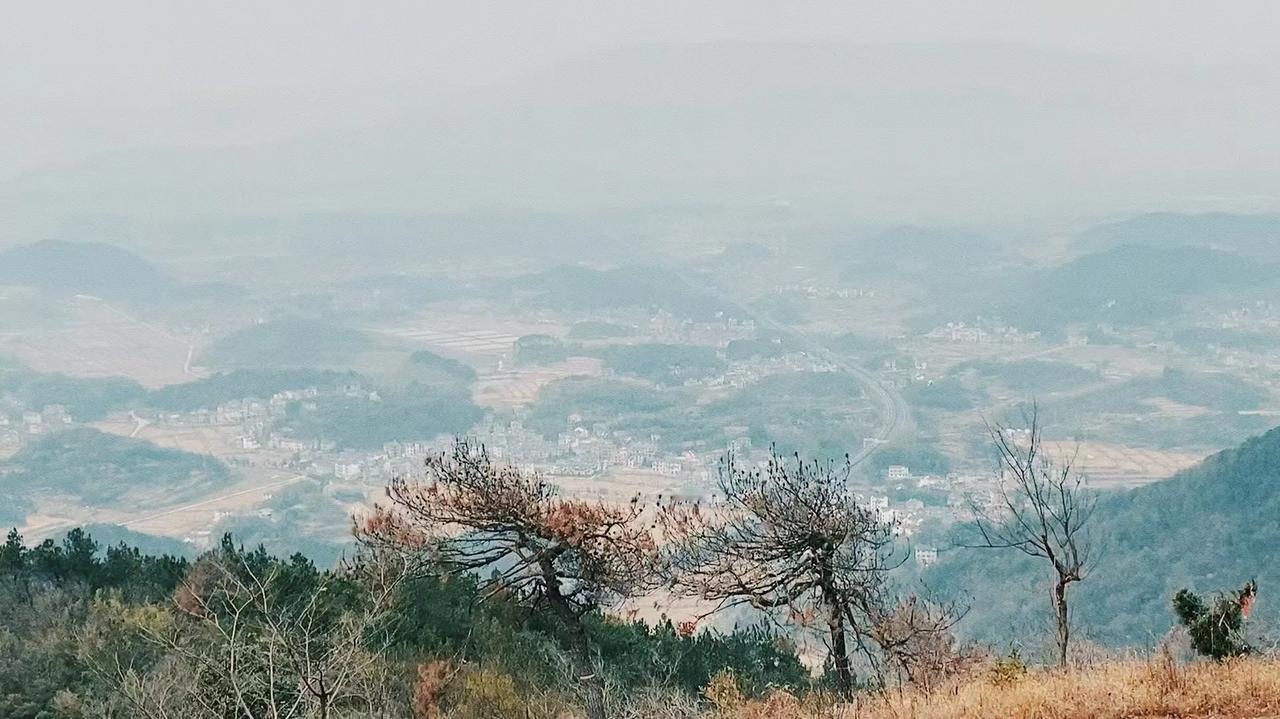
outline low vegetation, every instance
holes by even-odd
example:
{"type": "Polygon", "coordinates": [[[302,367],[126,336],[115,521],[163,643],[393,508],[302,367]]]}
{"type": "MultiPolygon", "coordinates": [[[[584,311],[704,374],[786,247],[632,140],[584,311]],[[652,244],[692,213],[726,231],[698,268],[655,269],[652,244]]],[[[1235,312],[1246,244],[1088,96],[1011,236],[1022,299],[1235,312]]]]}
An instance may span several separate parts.
{"type": "Polygon", "coordinates": [[[357,449],[377,449],[387,442],[412,440],[444,434],[463,434],[481,418],[483,411],[472,402],[469,390],[426,386],[414,383],[385,396],[348,396],[331,395],[317,398],[307,403],[295,402],[288,406],[284,430],[295,436],[332,441],[341,447],[357,449]]]}
{"type": "Polygon", "coordinates": [[[124,378],[83,378],[54,373],[42,373],[16,366],[0,368],[0,413],[6,413],[11,407],[38,412],[51,405],[61,405],[75,421],[88,422],[100,420],[112,410],[138,401],[147,396],[147,391],[135,381],[124,378]]]}
{"type": "Polygon", "coordinates": [[[144,399],[146,405],[158,409],[176,412],[211,409],[228,400],[250,398],[267,399],[280,392],[313,387],[331,389],[341,384],[360,384],[362,378],[352,372],[340,372],[310,369],[238,369],[228,372],[218,373],[192,382],[167,386],[150,392],[144,399]]]}
{"type": "Polygon", "coordinates": [[[0,465],[0,492],[20,487],[26,492],[47,492],[74,496],[92,504],[109,505],[119,502],[132,492],[162,489],[171,497],[196,488],[206,488],[229,482],[230,470],[214,457],[160,447],[145,441],[123,437],[88,428],[75,428],[44,436],[30,443],[0,465]]]}
{"type": "MultiPolygon", "coordinates": [[[[1049,625],[1049,670],[960,639],[956,632],[968,609],[897,572],[911,556],[894,518],[864,504],[850,489],[853,464],[776,454],[762,465],[741,463],[730,453],[719,466],[714,501],[605,502],[566,497],[544,479],[494,461],[482,446],[459,440],[451,451],[427,457],[423,474],[392,481],[383,502],[355,519],[356,546],[327,570],[300,554],[283,557],[239,544],[229,535],[197,558],[146,554],[123,542],[104,548],[83,529],[28,547],[15,529],[0,550],[0,715],[17,719],[147,717],[502,719],[771,719],[1025,717],[1259,716],[1280,710],[1280,669],[1252,624],[1260,582],[1214,595],[1189,584],[1154,594],[1179,623],[1149,659],[1109,656],[1089,640],[1088,588],[1123,597],[1143,575],[1097,547],[1117,533],[1108,498],[1089,491],[1072,465],[1049,456],[1034,414],[1023,432],[996,425],[989,432],[1003,477],[988,501],[974,503],[969,546],[984,550],[979,575],[986,582],[973,600],[997,604],[1021,570],[1034,571],[1051,593],[1022,603],[1049,625]],[[681,620],[636,618],[659,595],[691,603],[681,620]]],[[[1280,437],[1278,429],[1165,484],[1198,486],[1198,503],[1244,501],[1272,513],[1266,481],[1280,437]]],[[[156,459],[144,443],[116,438],[102,445],[93,431],[80,448],[44,447],[49,463],[65,449],[73,462],[88,464],[77,452],[156,459]]],[[[1216,582],[1234,566],[1195,575],[1216,582]]]]}
{"type": "Polygon", "coordinates": [[[204,349],[197,359],[200,364],[217,369],[302,367],[306,366],[333,367],[349,367],[357,355],[373,347],[373,340],[363,332],[329,322],[294,317],[274,320],[241,329],[219,339],[204,349]]]}
{"type": "MultiPolygon", "coordinates": [[[[426,479],[393,483],[387,503],[357,527],[363,548],[335,570],[320,570],[300,555],[285,559],[235,545],[229,538],[196,560],[147,556],[122,544],[105,551],[82,531],[28,548],[14,532],[0,553],[0,591],[7,595],[0,659],[17,678],[4,686],[5,716],[357,716],[478,717],[493,716],[768,717],[829,717],[840,702],[856,702],[863,716],[1193,716],[1211,706],[1267,707],[1277,694],[1265,663],[1247,665],[1257,678],[1246,693],[1223,696],[1196,683],[1220,669],[1179,666],[1169,658],[1052,673],[1028,669],[1015,657],[990,662],[981,650],[960,645],[950,631],[964,611],[896,587],[889,573],[899,562],[891,525],[856,503],[846,487],[850,466],[775,456],[765,468],[738,466],[730,456],[719,472],[721,504],[610,505],[563,498],[544,481],[492,462],[482,448],[459,442],[452,453],[428,459],[426,479]],[[763,611],[788,629],[782,635],[750,627],[725,635],[688,623],[651,626],[619,618],[627,607],[660,586],[725,609],[741,603],[763,611]],[[825,669],[817,678],[806,675],[791,639],[816,633],[824,637],[825,669]],[[1105,693],[1124,692],[1122,701],[1101,705],[1105,693]],[[59,666],[32,676],[25,666],[59,666]]],[[[1093,505],[1070,467],[1041,463],[1035,420],[1028,441],[1016,442],[999,426],[991,434],[1007,468],[1006,511],[978,517],[982,546],[1017,550],[1055,572],[1061,589],[1089,576],[1087,531],[1093,505]]],[[[1187,629],[1191,648],[1215,660],[1250,654],[1244,628],[1258,590],[1253,584],[1210,600],[1186,590],[1164,595],[1187,629]]],[[[1277,439],[1266,436],[1219,461],[1218,471],[1247,476],[1277,439]]],[[[1057,660],[1069,665],[1066,591],[1058,591],[1048,615],[1058,618],[1057,660]]],[[[105,456],[138,454],[140,442],[126,446],[93,450],[105,456]]]]}
{"type": "MultiPolygon", "coordinates": [[[[1280,662],[1275,659],[1253,659],[1219,663],[1178,664],[1164,654],[1148,660],[1121,660],[1066,672],[1040,671],[1001,673],[993,667],[931,692],[911,690],[874,696],[867,701],[857,716],[873,719],[984,719],[991,716],[1015,719],[1117,719],[1185,717],[1206,719],[1273,716],[1280,712],[1280,662]]],[[[772,719],[811,719],[814,715],[794,713],[764,714],[772,719]]],[[[736,716],[753,716],[744,711],[736,716]]]]}

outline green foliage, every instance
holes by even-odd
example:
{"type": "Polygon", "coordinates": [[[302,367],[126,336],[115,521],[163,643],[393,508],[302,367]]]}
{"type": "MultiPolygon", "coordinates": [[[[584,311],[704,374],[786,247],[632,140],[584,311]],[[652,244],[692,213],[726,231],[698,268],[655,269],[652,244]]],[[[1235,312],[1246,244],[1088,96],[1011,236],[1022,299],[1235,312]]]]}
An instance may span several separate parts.
{"type": "Polygon", "coordinates": [[[176,493],[198,486],[223,484],[231,478],[228,468],[213,457],[160,447],[145,441],[127,438],[82,427],[45,435],[31,442],[0,466],[0,490],[51,491],[75,495],[90,503],[105,504],[116,502],[134,489],[164,486],[176,493]]]}
{"type": "MultiPolygon", "coordinates": [[[[406,702],[414,688],[406,682],[423,663],[451,663],[462,668],[440,697],[449,710],[469,716],[506,717],[533,696],[572,695],[574,684],[563,675],[566,659],[560,638],[561,622],[539,607],[520,607],[499,596],[483,596],[473,575],[446,577],[427,566],[396,584],[390,609],[353,635],[349,623],[371,607],[378,583],[365,584],[358,560],[343,569],[321,570],[303,556],[281,557],[236,543],[229,535],[194,562],[170,556],[149,556],[123,544],[103,549],[88,533],[74,529],[61,541],[27,547],[15,531],[0,548],[0,716],[31,719],[59,716],[56,708],[68,692],[111,716],[132,716],[111,674],[114,667],[127,666],[144,679],[154,672],[197,672],[199,683],[174,685],[176,700],[185,691],[200,691],[202,712],[219,705],[230,711],[242,700],[254,714],[271,715],[271,707],[303,699],[299,668],[324,666],[351,637],[386,662],[386,678],[401,685],[386,694],[406,702]],[[241,698],[234,701],[227,674],[231,636],[235,636],[241,698]],[[263,659],[269,650],[276,652],[272,678],[263,659]],[[191,654],[205,658],[199,666],[184,663],[191,654]],[[172,647],[156,637],[173,638],[172,647]]],[[[760,626],[726,633],[678,631],[667,621],[655,627],[589,614],[585,626],[609,685],[628,693],[659,686],[694,698],[716,673],[731,672],[749,694],[807,685],[809,678],[790,643],[760,626]]]]}
{"type": "Polygon", "coordinates": [[[408,360],[408,364],[415,373],[429,373],[425,376],[419,374],[415,376],[416,380],[425,384],[442,383],[451,383],[468,385],[476,380],[476,371],[470,366],[455,359],[444,357],[426,350],[420,350],[411,354],[408,360]]]}
{"type": "Polygon", "coordinates": [[[1244,438],[1269,428],[1266,417],[1242,415],[1241,411],[1264,407],[1270,402],[1270,395],[1266,390],[1238,377],[1223,374],[1168,367],[1159,376],[1138,378],[1122,383],[1114,383],[1067,399],[1043,401],[1040,405],[1041,415],[1048,425],[1076,430],[1085,429],[1128,438],[1128,443],[1158,447],[1194,447],[1215,448],[1238,443],[1244,438]],[[1179,417],[1154,414],[1155,408],[1151,402],[1161,398],[1206,408],[1209,412],[1197,416],[1179,417]]]}
{"type": "Polygon", "coordinates": [[[1061,391],[1092,383],[1100,382],[1103,378],[1099,372],[1066,362],[1034,359],[1002,362],[996,361],[973,360],[959,364],[951,370],[951,374],[962,374],[972,370],[984,381],[997,381],[1016,393],[1030,397],[1042,394],[1061,391]]]}
{"type": "Polygon", "coordinates": [[[657,390],[637,382],[608,379],[568,378],[550,383],[540,391],[536,400],[530,407],[526,423],[550,439],[566,428],[566,418],[571,414],[580,414],[587,426],[598,422],[612,422],[633,427],[652,426],[677,406],[680,395],[676,392],[657,390]]]}
{"type": "Polygon", "coordinates": [[[514,344],[513,355],[514,360],[517,364],[528,365],[551,364],[562,361],[569,356],[569,349],[558,339],[546,334],[534,334],[519,337],[514,344]]]}
{"type": "Polygon", "coordinates": [[[115,705],[108,689],[100,683],[93,669],[118,661],[142,665],[147,649],[136,634],[106,619],[102,604],[142,606],[167,600],[189,568],[188,560],[168,555],[147,555],[125,544],[112,545],[104,550],[89,533],[75,528],[60,541],[46,540],[35,546],[26,546],[15,529],[0,546],[0,716],[16,719],[44,719],[59,715],[59,694],[72,690],[81,700],[110,707],[118,715],[128,715],[124,707],[115,705]]]}
{"type": "Polygon", "coordinates": [[[177,412],[211,408],[223,402],[234,399],[254,398],[265,400],[277,393],[288,390],[301,390],[310,387],[331,388],[340,384],[359,383],[361,379],[356,373],[299,368],[295,369],[237,369],[230,372],[220,373],[188,383],[167,386],[150,392],[145,399],[149,406],[163,410],[177,412]]]}
{"type": "Polygon", "coordinates": [[[979,391],[968,388],[958,378],[949,377],[928,383],[914,383],[903,389],[902,394],[909,404],[915,407],[924,407],[956,412],[973,410],[982,396],[979,391]]]}
{"type": "Polygon", "coordinates": [[[1208,407],[1225,411],[1235,411],[1255,409],[1268,399],[1268,394],[1246,381],[1224,373],[1197,372],[1170,367],[1165,369],[1158,379],[1140,380],[1137,386],[1149,396],[1164,396],[1181,403],[1208,407]]]}
{"type": "Polygon", "coordinates": [[[869,472],[876,476],[881,476],[890,465],[900,465],[908,467],[914,475],[943,475],[951,470],[950,459],[929,445],[901,443],[882,446],[869,456],[866,463],[869,472]]]}
{"type": "Polygon", "coordinates": [[[148,601],[164,597],[172,591],[188,568],[187,559],[174,555],[149,555],[123,542],[103,548],[89,533],[79,527],[69,531],[60,542],[48,539],[27,549],[16,529],[10,532],[0,553],[0,576],[29,587],[33,583],[67,588],[76,586],[89,595],[104,589],[112,589],[133,600],[148,601]]]}
{"type": "MultiPolygon", "coordinates": [[[[321,566],[334,567],[348,548],[350,516],[348,511],[318,480],[308,479],[280,489],[262,506],[272,511],[271,517],[262,517],[255,514],[232,515],[218,523],[216,531],[222,534],[230,534],[249,546],[261,546],[274,553],[283,555],[302,554],[321,566]]],[[[364,495],[360,494],[357,501],[364,501],[364,495]]]]}
{"type": "MultiPolygon", "coordinates": [[[[1087,627],[1090,638],[1108,645],[1146,646],[1175,622],[1167,600],[1183,587],[1194,587],[1209,577],[1238,582],[1254,575],[1263,586],[1280,585],[1280,569],[1257,558],[1272,556],[1280,545],[1280,471],[1280,429],[1274,429],[1233,449],[1222,451],[1169,479],[1132,490],[1102,495],[1089,525],[1100,560],[1074,594],[1073,611],[1080,627],[1087,627]]],[[[979,551],[958,549],[926,573],[926,582],[942,595],[981,597],[964,622],[967,632],[991,641],[1012,640],[1037,631],[1042,624],[1044,587],[1038,565],[1031,559],[1011,556],[995,564],[979,551]]],[[[1280,619],[1280,607],[1261,601],[1257,611],[1259,624],[1268,625],[1280,619]]]]}
{"type": "Polygon", "coordinates": [[[738,680],[743,690],[750,696],[759,696],[774,688],[794,689],[807,685],[809,676],[790,643],[780,635],[763,626],[741,628],[727,634],[714,631],[679,633],[668,620],[653,628],[642,622],[597,621],[592,627],[590,633],[612,678],[625,686],[637,687],[661,683],[668,676],[675,687],[690,694],[698,694],[719,672],[730,671],[738,680]]]}
{"type": "Polygon", "coordinates": [[[840,458],[853,446],[859,446],[870,427],[858,413],[859,400],[863,397],[863,386],[858,378],[842,372],[788,372],[770,375],[744,387],[728,398],[701,408],[703,415],[700,421],[707,427],[746,426],[755,446],[776,445],[783,454],[797,452],[809,456],[840,458]]]}
{"type": "Polygon", "coordinates": [[[638,437],[658,436],[671,447],[699,443],[713,446],[737,437],[724,434],[724,427],[746,427],[746,433],[757,446],[778,445],[782,451],[841,458],[851,446],[859,445],[869,429],[855,402],[862,397],[862,386],[856,377],[842,373],[793,372],[770,375],[742,388],[721,401],[698,405],[689,391],[680,387],[657,389],[619,380],[574,378],[554,382],[544,387],[525,422],[549,438],[564,430],[566,416],[578,413],[587,427],[599,423],[638,437]],[[852,401],[832,402],[832,397],[844,397],[852,401]]]}
{"type": "Polygon", "coordinates": [[[1016,683],[1026,676],[1028,669],[1018,650],[1014,648],[1006,655],[1001,657],[990,667],[989,674],[991,682],[997,686],[1007,686],[1016,683]]]}
{"type": "Polygon", "coordinates": [[[778,335],[780,336],[766,336],[749,339],[736,339],[729,342],[724,351],[726,358],[730,360],[745,360],[755,358],[770,358],[779,357],[799,349],[789,337],[778,335]]]}
{"type": "Polygon", "coordinates": [[[1211,607],[1198,595],[1186,589],[1181,589],[1174,595],[1173,602],[1174,613],[1180,623],[1187,628],[1193,647],[1199,654],[1218,660],[1251,653],[1252,649],[1243,636],[1242,627],[1256,597],[1258,584],[1251,580],[1240,589],[1218,597],[1211,607]]]}
{"type": "Polygon", "coordinates": [[[0,368],[0,412],[6,403],[15,403],[26,410],[41,411],[46,405],[63,405],[75,421],[88,422],[100,420],[110,411],[140,400],[148,393],[135,381],[124,378],[81,378],[58,374],[46,374],[19,368],[8,369],[0,368]]]}
{"type": "Polygon", "coordinates": [[[714,348],[700,346],[664,344],[615,345],[605,348],[601,352],[606,367],[620,373],[638,376],[660,384],[678,384],[687,379],[699,379],[723,369],[724,365],[714,348]]]}
{"type": "Polygon", "coordinates": [[[1178,330],[1170,334],[1170,339],[1186,349],[1194,351],[1205,351],[1211,348],[1235,349],[1259,353],[1265,353],[1276,346],[1277,338],[1270,334],[1240,330],[1205,327],[1191,327],[1178,330]]]}
{"type": "Polygon", "coordinates": [[[35,286],[51,292],[88,294],[104,298],[132,301],[152,301],[170,298],[179,287],[177,281],[146,261],[129,251],[106,244],[55,240],[44,240],[33,244],[12,248],[0,254],[0,284],[15,284],[35,286]]]}
{"type": "Polygon", "coordinates": [[[270,321],[238,330],[216,341],[204,350],[199,359],[200,364],[219,368],[348,367],[357,355],[373,347],[373,341],[363,332],[325,321],[297,318],[287,318],[270,321]]]}
{"type": "Polygon", "coordinates": [[[483,411],[473,403],[469,391],[463,389],[432,387],[413,384],[378,399],[366,397],[324,396],[315,399],[315,409],[306,409],[300,404],[290,405],[286,428],[297,436],[331,440],[343,447],[358,449],[375,449],[390,441],[428,440],[442,434],[463,434],[483,416],[483,411]]]}
{"type": "Polygon", "coordinates": [[[1220,247],[1244,254],[1250,254],[1265,260],[1273,260],[1280,247],[1280,217],[1273,215],[1248,215],[1217,212],[1195,214],[1175,213],[1148,213],[1116,222],[1095,226],[1081,234],[1077,241],[1080,247],[1090,251],[1134,244],[1144,244],[1154,246],[1192,245],[1220,247]]]}
{"type": "Polygon", "coordinates": [[[1276,274],[1272,269],[1251,259],[1203,247],[1169,246],[1152,247],[1128,245],[1081,256],[1063,265],[1017,279],[1002,295],[1008,298],[998,308],[999,316],[1020,327],[1053,330],[1074,322],[1155,325],[1179,314],[1183,302],[1204,294],[1226,289],[1275,288],[1276,274]]]}

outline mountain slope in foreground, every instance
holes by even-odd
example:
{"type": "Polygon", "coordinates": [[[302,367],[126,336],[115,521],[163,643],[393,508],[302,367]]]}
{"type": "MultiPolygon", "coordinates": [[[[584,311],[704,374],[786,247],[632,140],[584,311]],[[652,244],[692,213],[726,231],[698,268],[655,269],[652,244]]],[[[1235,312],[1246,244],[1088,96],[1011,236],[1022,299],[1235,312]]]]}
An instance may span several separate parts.
{"type": "MultiPolygon", "coordinates": [[[[1262,600],[1255,616],[1260,625],[1273,625],[1280,616],[1280,601],[1266,601],[1272,591],[1280,593],[1280,566],[1273,561],[1280,551],[1280,431],[1280,427],[1213,456],[1163,482],[1101,498],[1091,523],[1098,561],[1084,581],[1073,587],[1071,596],[1078,634],[1107,645],[1150,647],[1175,624],[1170,602],[1174,593],[1183,587],[1210,593],[1238,587],[1252,577],[1258,580],[1262,600]]],[[[973,607],[965,630],[975,638],[996,642],[1024,640],[1045,629],[1048,618],[1048,570],[1043,564],[1017,554],[992,550],[956,549],[951,558],[931,572],[928,580],[937,591],[971,596],[973,607]]]]}

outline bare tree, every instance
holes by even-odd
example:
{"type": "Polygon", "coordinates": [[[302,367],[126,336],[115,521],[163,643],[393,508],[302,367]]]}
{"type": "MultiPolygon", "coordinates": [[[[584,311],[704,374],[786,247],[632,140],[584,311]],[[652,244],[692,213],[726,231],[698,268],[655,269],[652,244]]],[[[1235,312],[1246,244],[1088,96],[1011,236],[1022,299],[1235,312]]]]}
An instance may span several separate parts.
{"type": "Polygon", "coordinates": [[[502,595],[532,609],[547,608],[560,626],[592,719],[604,716],[603,682],[594,664],[583,617],[646,591],[652,586],[657,549],[652,534],[640,520],[643,510],[637,498],[622,506],[562,498],[554,487],[539,477],[493,462],[482,446],[459,440],[451,452],[426,459],[426,481],[394,480],[388,489],[389,503],[380,507],[357,531],[363,542],[374,549],[399,553],[421,571],[476,575],[485,598],[502,595]]]}
{"type": "Polygon", "coordinates": [[[1095,495],[1084,486],[1084,476],[1074,467],[1074,457],[1056,458],[1045,454],[1038,409],[1033,406],[1026,418],[1026,430],[1018,431],[999,424],[988,425],[988,429],[999,458],[997,488],[992,502],[984,504],[971,499],[979,541],[970,545],[985,548],[1012,549],[1044,561],[1054,572],[1051,601],[1056,628],[1057,659],[1059,666],[1065,667],[1071,632],[1067,593],[1070,584],[1084,580],[1092,559],[1087,527],[1096,503],[1095,495]]]}
{"type": "Polygon", "coordinates": [[[150,668],[121,664],[98,668],[139,716],[159,718],[184,715],[235,716],[247,719],[329,719],[341,711],[356,711],[362,716],[376,716],[384,698],[377,693],[386,686],[385,625],[400,573],[367,564],[351,565],[342,572],[319,572],[300,558],[284,563],[260,551],[248,552],[231,546],[228,539],[221,548],[198,560],[173,598],[178,614],[175,620],[138,626],[146,638],[166,652],[161,662],[150,668]]]}
{"type": "Polygon", "coordinates": [[[892,606],[878,610],[879,617],[872,630],[875,642],[881,649],[885,663],[896,672],[898,681],[911,684],[929,692],[946,678],[961,673],[973,664],[978,655],[970,649],[958,645],[952,630],[957,622],[964,616],[966,609],[952,602],[927,601],[924,597],[912,594],[902,599],[892,606]]]}
{"type": "Polygon", "coordinates": [[[782,457],[775,452],[763,467],[743,466],[732,453],[719,464],[718,483],[724,500],[706,508],[700,504],[671,504],[660,515],[668,540],[669,584],[695,597],[717,602],[714,611],[743,604],[766,609],[783,608],[791,622],[806,626],[816,620],[824,623],[829,658],[841,694],[852,694],[851,641],[867,652],[886,601],[885,574],[894,567],[893,528],[876,512],[859,505],[848,487],[852,464],[782,457]]]}

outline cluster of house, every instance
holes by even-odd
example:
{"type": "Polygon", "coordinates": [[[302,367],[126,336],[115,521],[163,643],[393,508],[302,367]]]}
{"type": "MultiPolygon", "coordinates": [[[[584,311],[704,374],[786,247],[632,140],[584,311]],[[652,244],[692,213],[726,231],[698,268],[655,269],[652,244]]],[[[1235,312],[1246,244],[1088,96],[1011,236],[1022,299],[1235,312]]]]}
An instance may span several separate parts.
{"type": "Polygon", "coordinates": [[[664,310],[660,310],[647,319],[646,325],[650,336],[656,341],[677,344],[724,346],[736,339],[748,339],[756,336],[756,326],[754,321],[750,319],[741,320],[733,317],[727,317],[711,322],[682,319],[664,310]]]}
{"type": "Polygon", "coordinates": [[[703,463],[695,453],[687,452],[677,455],[663,454],[655,438],[636,438],[624,432],[610,430],[606,424],[598,423],[587,426],[580,415],[573,414],[566,418],[566,429],[559,433],[554,442],[546,439],[540,433],[530,429],[518,418],[505,423],[487,420],[474,433],[485,445],[493,456],[511,464],[554,475],[571,476],[592,476],[614,469],[646,469],[669,477],[699,481],[707,479],[703,463]]]}
{"type": "Polygon", "coordinates": [[[1042,334],[1037,331],[1023,331],[1016,327],[1008,326],[996,326],[988,328],[957,321],[935,328],[925,335],[929,339],[960,343],[1003,344],[1022,344],[1039,340],[1042,334]]]}
{"type": "Polygon", "coordinates": [[[804,372],[821,373],[838,371],[838,367],[832,363],[801,353],[789,353],[780,357],[756,358],[732,362],[723,372],[704,378],[690,378],[683,383],[687,386],[701,386],[711,388],[731,387],[740,388],[757,382],[770,375],[788,372],[804,372]]]}
{"type": "Polygon", "coordinates": [[[775,294],[782,295],[792,294],[801,295],[810,299],[841,299],[872,298],[876,296],[876,290],[868,288],[837,288],[798,284],[788,284],[775,286],[775,294]]]}
{"type": "Polygon", "coordinates": [[[60,404],[49,404],[39,410],[10,407],[14,410],[11,414],[4,407],[0,407],[0,450],[12,451],[22,447],[29,438],[53,432],[71,426],[74,421],[66,407],[60,404]]]}
{"type": "MultiPolygon", "coordinates": [[[[892,465],[884,469],[880,490],[890,493],[868,496],[857,495],[858,502],[865,508],[879,512],[886,521],[893,523],[895,533],[905,537],[913,537],[923,528],[945,526],[973,519],[974,502],[979,506],[994,505],[1000,502],[993,476],[977,474],[948,473],[944,475],[913,474],[909,467],[902,465],[892,465]],[[909,497],[912,492],[927,492],[945,496],[945,505],[935,501],[928,504],[917,498],[892,500],[890,494],[909,497]]],[[[937,557],[926,552],[923,557],[917,556],[917,561],[926,562],[937,557]]]]}

